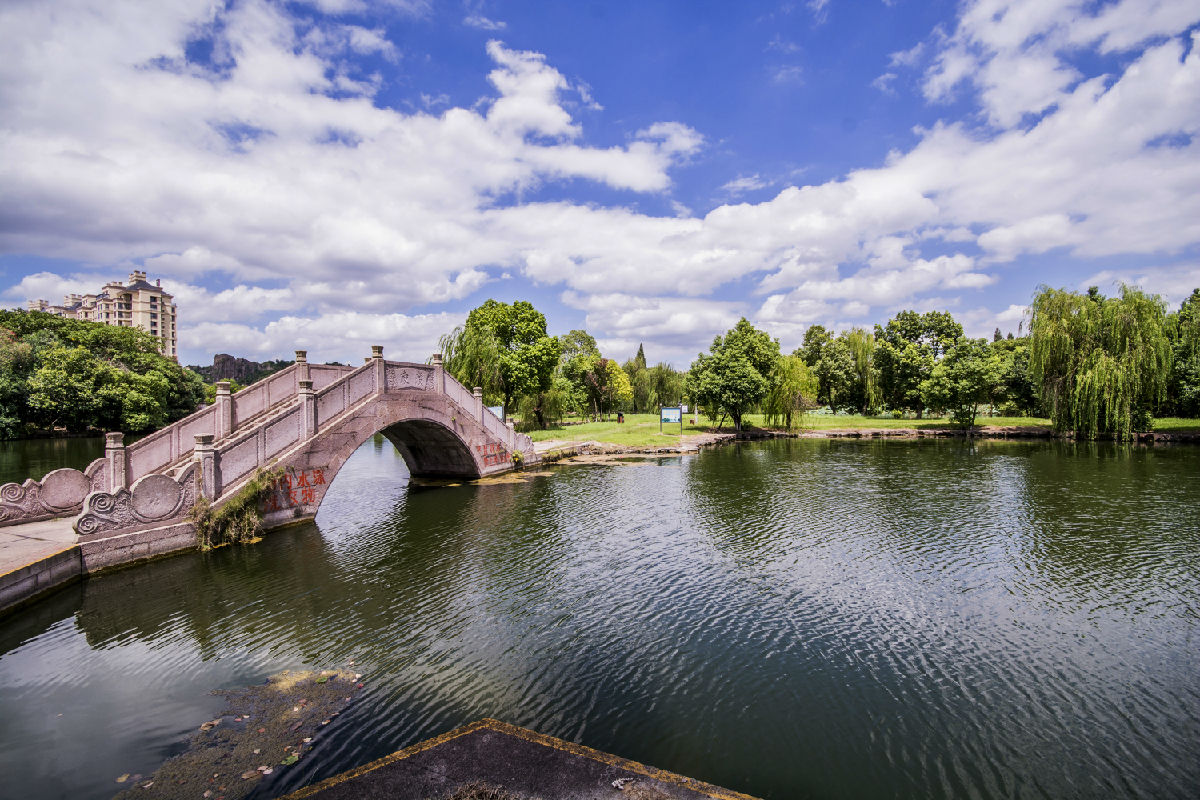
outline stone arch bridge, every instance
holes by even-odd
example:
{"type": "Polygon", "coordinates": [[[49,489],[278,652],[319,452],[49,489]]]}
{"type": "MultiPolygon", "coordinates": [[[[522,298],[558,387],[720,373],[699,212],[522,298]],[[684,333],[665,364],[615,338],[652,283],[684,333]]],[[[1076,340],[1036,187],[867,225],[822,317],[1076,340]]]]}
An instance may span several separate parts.
{"type": "Polygon", "coordinates": [[[397,447],[414,476],[469,479],[505,472],[539,460],[530,437],[516,433],[483,404],[480,390],[469,391],[444,371],[440,355],[427,364],[385,361],[381,347],[372,347],[372,356],[360,367],[308,364],[305,351],[297,351],[294,365],[231,395],[228,383],[219,384],[215,403],[126,447],[120,433],[108,433],[105,455],[83,470],[59,469],[40,480],[0,486],[0,527],[74,516],[82,573],[196,546],[196,532],[186,516],[200,496],[220,505],[239,491],[260,468],[280,467],[284,473],[261,507],[267,529],[314,517],[330,483],[349,456],[370,437],[380,432],[397,447]]]}

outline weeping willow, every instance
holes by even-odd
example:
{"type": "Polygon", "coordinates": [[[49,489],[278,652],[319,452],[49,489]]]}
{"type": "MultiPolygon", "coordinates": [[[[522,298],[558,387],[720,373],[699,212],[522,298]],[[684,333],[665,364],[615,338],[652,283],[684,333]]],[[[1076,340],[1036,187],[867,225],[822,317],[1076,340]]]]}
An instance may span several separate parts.
{"type": "Polygon", "coordinates": [[[1119,298],[1105,298],[1043,287],[1031,305],[1031,370],[1056,431],[1073,431],[1078,438],[1094,438],[1100,434],[1110,434],[1121,440],[1131,438],[1133,431],[1148,428],[1154,406],[1164,398],[1172,357],[1166,325],[1166,305],[1158,295],[1148,295],[1135,288],[1122,286],[1119,298]]]}
{"type": "Polygon", "coordinates": [[[770,386],[762,406],[768,427],[782,427],[786,430],[792,430],[793,423],[802,424],[804,409],[815,407],[819,386],[818,379],[801,357],[790,355],[779,359],[769,379],[770,386]]]}
{"type": "Polygon", "coordinates": [[[453,331],[440,337],[439,344],[445,368],[451,375],[469,390],[477,386],[482,388],[485,402],[491,404],[504,399],[505,387],[501,369],[500,344],[490,330],[458,326],[453,331]]]}
{"type": "Polygon", "coordinates": [[[863,413],[870,413],[879,408],[879,370],[875,362],[875,336],[861,328],[854,328],[843,334],[853,359],[855,376],[862,389],[863,413]]]}

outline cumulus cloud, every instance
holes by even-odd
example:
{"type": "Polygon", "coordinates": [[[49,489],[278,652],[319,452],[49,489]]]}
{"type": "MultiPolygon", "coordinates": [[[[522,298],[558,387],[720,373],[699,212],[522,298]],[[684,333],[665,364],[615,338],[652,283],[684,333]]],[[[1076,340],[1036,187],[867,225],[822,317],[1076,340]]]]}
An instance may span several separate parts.
{"type": "Polygon", "coordinates": [[[1200,262],[1190,262],[1176,265],[1118,270],[1103,270],[1090,275],[1072,288],[1082,291],[1091,286],[1098,286],[1105,294],[1115,294],[1122,284],[1139,287],[1149,293],[1161,295],[1173,311],[1196,289],[1200,287],[1200,262]]]}
{"type": "Polygon", "coordinates": [[[184,324],[178,335],[206,342],[211,352],[229,352],[266,358],[287,357],[296,349],[308,350],[311,361],[352,360],[370,355],[372,345],[382,345],[388,359],[423,362],[438,349],[438,337],[465,321],[465,314],[442,313],[417,315],[391,314],[375,314],[347,311],[311,317],[285,316],[262,327],[234,322],[203,321],[196,324],[184,324]]]}
{"type": "MultiPolygon", "coordinates": [[[[283,3],[253,0],[226,7],[203,0],[166,0],[152,4],[64,1],[0,5],[0,250],[93,263],[102,279],[32,275],[3,293],[12,300],[90,290],[140,264],[164,277],[187,309],[182,334],[283,353],[300,346],[360,348],[348,325],[396,343],[411,335],[421,359],[457,316],[419,313],[432,306],[462,302],[507,273],[564,290],[598,337],[621,352],[644,340],[683,363],[744,314],[786,340],[812,322],[835,325],[866,321],[898,303],[979,292],[1013,259],[1059,249],[1074,259],[1128,255],[1174,258],[1200,243],[1200,67],[1194,2],[1111,3],[1100,8],[1056,0],[985,0],[965,6],[955,29],[891,56],[888,75],[923,66],[923,88],[932,101],[969,91],[984,120],[946,121],[917,132],[916,146],[822,184],[785,186],[767,200],[691,210],[672,197],[672,171],[703,153],[707,141],[685,121],[659,120],[606,147],[590,145],[573,96],[592,104],[586,84],[570,81],[540,53],[487,43],[489,94],[467,109],[435,96],[412,114],[378,104],[379,87],[396,75],[364,74],[356,57],[370,52],[401,76],[405,58],[382,29],[294,18],[283,3]],[[584,204],[550,192],[523,203],[524,193],[578,179],[628,195],[653,194],[678,216],[652,216],[625,202],[584,204]],[[1078,54],[1121,52],[1123,65],[1111,75],[1089,74],[1078,54]],[[718,299],[733,281],[754,287],[753,300],[718,299]],[[212,59],[190,60],[188,43],[209,43],[212,59]],[[238,288],[214,292],[215,274],[238,288]]],[[[752,172],[721,187],[730,197],[784,183],[752,172]]],[[[353,0],[320,0],[321,8],[347,14],[360,10],[353,0]]],[[[1191,274],[1179,267],[1171,281],[1187,283],[1191,274]]]]}

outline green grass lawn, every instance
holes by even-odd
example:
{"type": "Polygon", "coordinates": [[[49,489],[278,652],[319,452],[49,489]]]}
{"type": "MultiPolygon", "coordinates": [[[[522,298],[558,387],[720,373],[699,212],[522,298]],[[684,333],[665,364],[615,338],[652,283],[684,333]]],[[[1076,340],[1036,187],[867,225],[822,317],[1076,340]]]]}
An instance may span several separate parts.
{"type": "MultiPolygon", "coordinates": [[[[527,432],[535,442],[548,440],[583,441],[597,441],[628,446],[670,446],[680,444],[680,425],[663,423],[663,432],[659,433],[659,420],[657,414],[626,414],[624,424],[618,424],[614,417],[608,421],[552,426],[544,430],[535,430],[527,432]]],[[[709,432],[712,428],[706,418],[700,417],[695,426],[690,424],[691,416],[684,415],[683,435],[691,435],[709,432]]],[[[733,430],[728,423],[725,430],[733,430]]]]}
{"type": "MultiPolygon", "coordinates": [[[[596,441],[634,447],[672,446],[680,443],[680,428],[678,424],[663,424],[661,434],[657,414],[625,414],[625,424],[618,424],[613,416],[609,421],[562,425],[527,432],[534,441],[560,440],[573,442],[596,441]]],[[[867,429],[898,429],[902,428],[947,429],[954,427],[949,418],[897,419],[890,416],[870,417],[858,415],[806,414],[801,424],[802,430],[867,429]]],[[[993,417],[979,416],[976,421],[977,426],[1050,426],[1049,419],[1026,417],[993,417]]],[[[1154,430],[1160,432],[1200,432],[1200,419],[1163,418],[1155,420],[1154,430]]],[[[732,424],[728,419],[720,429],[704,416],[698,417],[696,425],[690,424],[691,415],[684,415],[683,436],[715,432],[733,432],[732,424]]],[[[765,428],[765,417],[759,413],[744,416],[744,425],[749,428],[765,428]]]]}
{"type": "Polygon", "coordinates": [[[1200,432],[1200,419],[1176,418],[1159,418],[1154,420],[1153,430],[1157,432],[1164,432],[1181,433],[1186,432],[1195,433],[1200,432]]]}
{"type": "MultiPolygon", "coordinates": [[[[914,418],[895,419],[889,416],[869,417],[858,415],[823,415],[807,414],[802,424],[805,429],[818,430],[861,428],[868,429],[891,429],[904,428],[947,429],[955,426],[948,418],[927,418],[919,420],[914,418]]],[[[996,417],[978,416],[976,420],[976,426],[1050,426],[1050,419],[1026,417],[996,417]]]]}

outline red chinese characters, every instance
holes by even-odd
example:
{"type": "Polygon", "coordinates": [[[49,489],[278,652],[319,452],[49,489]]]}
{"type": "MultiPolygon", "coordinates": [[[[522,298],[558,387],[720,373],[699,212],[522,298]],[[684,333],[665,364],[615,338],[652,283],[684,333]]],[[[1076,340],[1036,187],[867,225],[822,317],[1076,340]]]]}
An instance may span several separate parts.
{"type": "Polygon", "coordinates": [[[509,453],[501,444],[490,444],[488,445],[478,445],[474,448],[486,467],[500,464],[507,463],[509,459],[509,453]]]}
{"type": "Polygon", "coordinates": [[[262,502],[262,511],[267,513],[289,509],[297,506],[315,504],[318,500],[316,487],[325,485],[326,481],[323,468],[303,471],[286,473],[276,480],[269,495],[262,502]]]}

